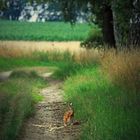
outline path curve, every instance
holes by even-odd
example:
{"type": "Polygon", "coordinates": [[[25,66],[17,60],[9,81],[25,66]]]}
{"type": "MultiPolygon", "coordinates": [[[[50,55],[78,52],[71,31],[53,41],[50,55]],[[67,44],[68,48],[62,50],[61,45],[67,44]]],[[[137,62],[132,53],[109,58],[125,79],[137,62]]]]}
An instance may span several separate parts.
{"type": "Polygon", "coordinates": [[[63,102],[62,94],[63,94],[62,86],[62,82],[61,81],[53,80],[49,73],[49,77],[46,78],[49,84],[49,86],[43,89],[42,89],[41,93],[44,97],[44,100],[40,102],[36,105],[36,112],[34,116],[28,119],[25,123],[23,127],[23,129],[19,137],[19,140],[78,140],[79,138],[80,130],[79,125],[70,125],[66,127],[63,126],[63,115],[66,110],[67,106],[67,104],[63,102]]]}
{"type": "Polygon", "coordinates": [[[7,71],[5,72],[0,72],[0,82],[7,80],[10,76],[12,72],[13,71],[7,71]]]}

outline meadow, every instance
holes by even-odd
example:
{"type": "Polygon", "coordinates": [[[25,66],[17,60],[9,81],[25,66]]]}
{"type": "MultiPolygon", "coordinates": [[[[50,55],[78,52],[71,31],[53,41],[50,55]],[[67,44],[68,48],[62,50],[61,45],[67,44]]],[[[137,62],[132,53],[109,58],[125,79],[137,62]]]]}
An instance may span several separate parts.
{"type": "MultiPolygon", "coordinates": [[[[80,121],[82,126],[82,130],[80,139],[83,140],[99,140],[97,139],[106,140],[122,140],[126,139],[133,140],[133,139],[138,140],[140,137],[139,133],[140,129],[139,125],[140,121],[139,105],[140,99],[139,80],[139,76],[140,64],[138,60],[139,54],[139,50],[127,51],[121,51],[116,54],[114,50],[109,50],[106,52],[102,52],[102,51],[98,53],[94,50],[86,51],[87,50],[74,54],[67,51],[63,52],[57,52],[53,51],[47,52],[33,52],[25,58],[22,55],[14,57],[12,54],[11,57],[2,56],[0,60],[1,60],[3,69],[8,70],[9,68],[20,69],[27,68],[34,66],[44,67],[51,68],[54,72],[53,78],[55,78],[64,80],[65,82],[63,87],[65,92],[64,97],[65,101],[73,103],[75,114],[75,119],[80,121]]],[[[19,71],[16,78],[26,77],[22,71],[19,71]]],[[[11,87],[10,83],[5,82],[5,85],[11,87]]],[[[6,88],[7,92],[11,90],[11,88],[6,88]]],[[[32,76],[37,80],[36,76],[32,76]]],[[[35,83],[33,79],[33,86],[35,83]]],[[[26,89],[26,86],[23,87],[26,89]]]]}
{"type": "MultiPolygon", "coordinates": [[[[23,121],[33,113],[34,104],[43,98],[38,94],[41,87],[48,84],[38,75],[40,73],[54,71],[53,78],[64,80],[63,90],[64,88],[64,100],[67,102],[72,102],[75,113],[74,119],[79,121],[81,124],[81,135],[80,140],[139,140],[140,138],[140,97],[140,90],[139,86],[140,78],[140,68],[139,55],[140,51],[139,49],[127,50],[121,50],[117,52],[114,50],[99,50],[93,49],[89,50],[83,49],[75,49],[78,51],[63,49],[64,51],[53,50],[49,49],[40,49],[40,45],[37,43],[38,49],[28,49],[28,42],[25,46],[21,43],[24,47],[18,47],[20,40],[17,44],[15,42],[13,46],[11,42],[4,44],[1,40],[0,49],[0,71],[4,71],[13,70],[11,77],[6,81],[0,83],[0,130],[0,136],[5,140],[15,139],[19,132],[23,121]],[[17,47],[12,47],[16,44],[17,47]]],[[[7,22],[12,27],[18,30],[20,25],[25,23],[10,22],[4,21],[0,23],[1,24],[7,22]]],[[[42,23],[33,24],[33,23],[26,23],[26,25],[34,25],[29,27],[37,27],[39,24],[43,29],[47,23],[42,26],[42,23]]],[[[79,26],[86,26],[79,24],[74,30],[77,28],[85,29],[79,26]]],[[[18,34],[15,33],[15,40],[18,40],[18,34]]],[[[9,38],[5,36],[5,38],[0,37],[2,39],[8,40],[9,38]]],[[[12,34],[12,29],[6,29],[12,34]]],[[[53,39],[57,40],[58,38],[53,36],[53,39]]],[[[74,36],[72,35],[75,40],[79,40],[74,36]]],[[[83,30],[82,33],[78,32],[77,34],[83,34],[83,30]]],[[[30,29],[29,35],[32,33],[30,29]]],[[[28,40],[32,39],[28,36],[28,40]]],[[[50,35],[55,35],[50,32],[50,35]]],[[[63,25],[65,23],[59,23],[63,25]]],[[[27,29],[25,33],[28,33],[27,29]]],[[[38,37],[36,33],[35,37],[38,37]]],[[[20,36],[22,35],[20,31],[20,36]]]]}
{"type": "Polygon", "coordinates": [[[6,21],[0,20],[0,40],[23,40],[42,41],[81,41],[85,39],[89,32],[92,26],[96,31],[97,26],[93,25],[90,25],[86,23],[84,24],[78,24],[78,23],[72,26],[71,25],[70,23],[59,22],[55,22],[37,23],[24,22],[10,21],[6,21]]]}

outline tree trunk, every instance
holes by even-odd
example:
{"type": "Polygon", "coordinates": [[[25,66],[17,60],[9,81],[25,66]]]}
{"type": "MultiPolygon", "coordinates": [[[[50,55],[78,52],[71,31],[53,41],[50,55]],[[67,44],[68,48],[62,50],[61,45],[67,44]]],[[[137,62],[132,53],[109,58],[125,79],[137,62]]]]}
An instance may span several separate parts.
{"type": "Polygon", "coordinates": [[[140,10],[139,9],[140,5],[140,1],[139,0],[135,0],[133,3],[133,11],[132,16],[130,20],[131,22],[130,23],[129,38],[129,44],[134,47],[140,47],[140,10]]]}
{"type": "Polygon", "coordinates": [[[103,37],[105,44],[106,44],[110,47],[112,47],[116,48],[115,40],[114,33],[113,20],[113,16],[111,6],[105,5],[104,4],[103,11],[103,37]]]}

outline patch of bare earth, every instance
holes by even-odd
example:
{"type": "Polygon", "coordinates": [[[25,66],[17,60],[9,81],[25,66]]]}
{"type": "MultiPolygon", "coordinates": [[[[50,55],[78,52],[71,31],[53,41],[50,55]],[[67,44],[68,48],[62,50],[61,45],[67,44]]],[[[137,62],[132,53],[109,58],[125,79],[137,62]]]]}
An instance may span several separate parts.
{"type": "Polygon", "coordinates": [[[80,130],[80,126],[78,125],[71,125],[64,127],[63,124],[63,115],[67,108],[67,104],[65,103],[64,102],[62,97],[63,91],[61,87],[62,87],[62,82],[60,81],[53,80],[50,76],[50,74],[45,74],[45,76],[47,76],[46,80],[48,80],[49,84],[49,86],[43,89],[42,89],[41,93],[44,97],[44,100],[40,102],[36,105],[36,110],[34,116],[33,116],[26,121],[23,127],[23,129],[18,139],[21,140],[78,140],[79,138],[80,130]]]}

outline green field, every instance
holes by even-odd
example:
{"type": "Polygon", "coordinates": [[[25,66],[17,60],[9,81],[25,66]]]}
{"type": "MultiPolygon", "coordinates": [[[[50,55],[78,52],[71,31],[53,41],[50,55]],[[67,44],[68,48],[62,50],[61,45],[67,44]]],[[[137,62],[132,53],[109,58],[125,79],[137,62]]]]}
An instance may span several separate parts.
{"type": "Polygon", "coordinates": [[[87,36],[91,28],[95,28],[95,31],[97,27],[94,25],[91,26],[86,23],[84,24],[76,24],[75,26],[71,26],[70,23],[59,22],[55,22],[37,23],[22,22],[12,21],[6,21],[0,20],[0,40],[26,40],[45,41],[80,41],[84,40],[87,36]]]}

